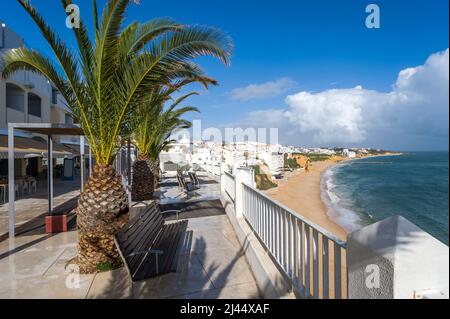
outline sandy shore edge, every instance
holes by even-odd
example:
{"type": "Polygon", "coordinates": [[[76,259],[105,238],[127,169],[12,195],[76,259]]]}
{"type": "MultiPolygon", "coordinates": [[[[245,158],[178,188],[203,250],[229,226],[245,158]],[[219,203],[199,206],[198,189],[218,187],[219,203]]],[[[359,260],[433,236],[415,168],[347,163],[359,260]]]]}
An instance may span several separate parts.
{"type": "MultiPolygon", "coordinates": [[[[356,159],[344,159],[340,161],[330,160],[319,162],[313,162],[313,165],[308,172],[302,171],[291,173],[280,182],[278,187],[269,190],[264,193],[283,204],[336,236],[342,240],[346,240],[348,232],[332,218],[328,214],[328,208],[322,199],[322,188],[321,186],[323,174],[329,169],[344,162],[362,159],[361,157],[356,159]]],[[[389,154],[382,154],[364,157],[364,159],[370,158],[403,155],[400,153],[391,153],[389,154]]]]}

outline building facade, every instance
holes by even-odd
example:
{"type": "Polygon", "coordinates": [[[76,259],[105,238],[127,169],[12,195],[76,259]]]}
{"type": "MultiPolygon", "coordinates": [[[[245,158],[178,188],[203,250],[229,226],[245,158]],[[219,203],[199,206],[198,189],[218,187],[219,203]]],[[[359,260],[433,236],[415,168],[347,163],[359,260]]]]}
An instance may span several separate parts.
{"type": "MultiPolygon", "coordinates": [[[[5,80],[2,75],[3,56],[10,51],[25,45],[24,40],[0,20],[0,176],[7,172],[7,157],[6,153],[7,145],[7,133],[8,123],[45,123],[74,124],[74,120],[63,98],[52,84],[43,75],[27,71],[19,71],[5,80]]],[[[42,171],[45,160],[42,156],[31,156],[23,153],[20,155],[16,154],[15,168],[17,176],[36,175],[42,171]]],[[[45,149],[46,137],[16,130],[15,134],[18,144],[28,145],[30,149],[45,149]]],[[[75,137],[54,136],[54,142],[60,145],[79,145],[79,138],[75,137]]],[[[55,164],[62,164],[63,157],[55,160],[55,164]]]]}

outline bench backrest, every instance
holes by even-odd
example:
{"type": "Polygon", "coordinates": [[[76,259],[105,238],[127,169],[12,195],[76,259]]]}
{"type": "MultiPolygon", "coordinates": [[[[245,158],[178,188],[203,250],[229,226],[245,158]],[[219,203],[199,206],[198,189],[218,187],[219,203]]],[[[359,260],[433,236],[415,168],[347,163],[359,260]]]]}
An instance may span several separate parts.
{"type": "Polygon", "coordinates": [[[131,276],[139,269],[139,266],[145,256],[144,254],[129,255],[131,254],[148,250],[152,248],[158,235],[163,227],[164,221],[158,204],[154,202],[129,221],[121,230],[117,232],[115,237],[118,248],[131,276]]]}

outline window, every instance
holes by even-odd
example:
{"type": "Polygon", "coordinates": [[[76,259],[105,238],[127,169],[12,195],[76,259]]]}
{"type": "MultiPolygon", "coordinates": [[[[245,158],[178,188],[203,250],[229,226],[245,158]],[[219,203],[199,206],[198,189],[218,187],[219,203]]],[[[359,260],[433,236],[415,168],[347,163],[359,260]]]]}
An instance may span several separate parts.
{"type": "Polygon", "coordinates": [[[24,110],[24,104],[25,92],[19,87],[13,84],[7,82],[6,87],[6,107],[12,109],[23,112],[24,110]]]}
{"type": "Polygon", "coordinates": [[[52,87],[52,104],[57,104],[58,102],[58,90],[52,87]]]}
{"type": "Polygon", "coordinates": [[[29,93],[28,96],[28,114],[31,115],[38,117],[41,117],[41,101],[40,97],[32,93],[29,93]]]}

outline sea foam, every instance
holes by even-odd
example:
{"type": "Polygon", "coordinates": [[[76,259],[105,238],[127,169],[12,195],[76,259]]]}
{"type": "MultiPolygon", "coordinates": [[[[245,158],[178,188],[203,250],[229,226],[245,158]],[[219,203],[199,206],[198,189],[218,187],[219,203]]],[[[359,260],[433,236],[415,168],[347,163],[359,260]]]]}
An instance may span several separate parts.
{"type": "Polygon", "coordinates": [[[321,197],[323,201],[327,207],[327,212],[328,216],[348,232],[352,232],[361,228],[362,226],[361,219],[358,214],[358,213],[346,207],[342,204],[342,200],[339,196],[334,190],[336,186],[334,182],[334,176],[338,165],[336,165],[331,167],[325,171],[322,177],[321,184],[321,197]]]}

